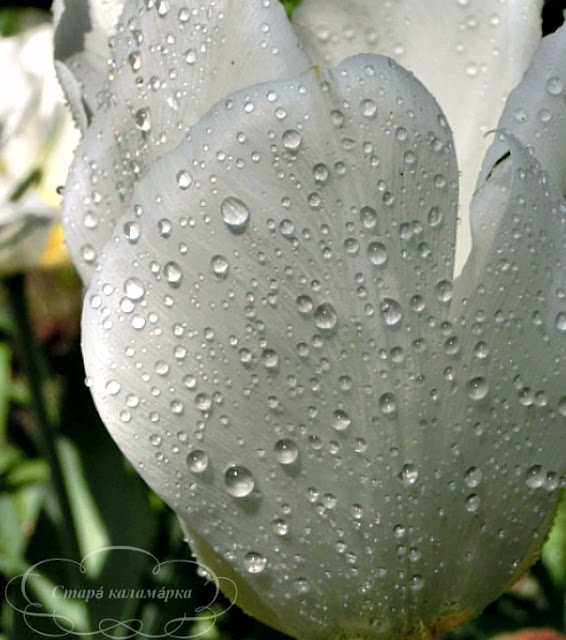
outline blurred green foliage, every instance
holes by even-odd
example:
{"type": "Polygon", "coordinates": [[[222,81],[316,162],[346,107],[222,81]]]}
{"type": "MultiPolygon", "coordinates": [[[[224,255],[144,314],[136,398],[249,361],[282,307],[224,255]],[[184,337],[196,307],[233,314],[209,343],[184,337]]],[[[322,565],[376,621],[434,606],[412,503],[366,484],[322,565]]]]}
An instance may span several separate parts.
{"type": "Polygon", "coordinates": [[[288,16],[291,17],[293,13],[296,8],[300,3],[300,0],[280,0],[283,5],[284,6],[288,16]]]}

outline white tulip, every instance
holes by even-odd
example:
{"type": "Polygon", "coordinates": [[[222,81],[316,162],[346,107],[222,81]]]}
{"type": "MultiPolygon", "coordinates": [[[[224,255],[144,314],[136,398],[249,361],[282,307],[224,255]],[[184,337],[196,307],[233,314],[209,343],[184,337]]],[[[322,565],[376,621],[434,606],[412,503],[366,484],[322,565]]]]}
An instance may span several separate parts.
{"type": "Polygon", "coordinates": [[[428,638],[477,613],[525,570],[535,558],[551,524],[566,459],[563,443],[566,424],[566,223],[563,132],[566,28],[545,40],[503,114],[494,152],[487,156],[470,208],[474,250],[460,277],[452,281],[459,196],[456,151],[446,117],[424,84],[389,58],[367,53],[350,58],[331,71],[316,66],[300,73],[307,63],[275,2],[217,1],[204,14],[198,2],[157,1],[128,3],[116,32],[112,72],[71,171],[65,194],[69,242],[88,286],[83,319],[83,348],[89,382],[97,407],[112,436],[146,481],[178,513],[194,551],[213,570],[238,584],[237,603],[261,620],[293,636],[310,640],[428,638]],[[514,103],[520,103],[527,116],[516,121],[514,103]],[[256,71],[266,83],[249,86],[256,71]],[[97,225],[83,224],[93,210],[97,225]],[[112,122],[117,136],[106,136],[112,122]]]}
{"type": "Polygon", "coordinates": [[[58,215],[59,198],[55,189],[64,183],[76,141],[76,135],[53,70],[53,31],[49,23],[33,23],[18,34],[0,39],[0,65],[4,90],[0,98],[0,272],[4,274],[39,266],[55,266],[68,261],[58,215]]]}

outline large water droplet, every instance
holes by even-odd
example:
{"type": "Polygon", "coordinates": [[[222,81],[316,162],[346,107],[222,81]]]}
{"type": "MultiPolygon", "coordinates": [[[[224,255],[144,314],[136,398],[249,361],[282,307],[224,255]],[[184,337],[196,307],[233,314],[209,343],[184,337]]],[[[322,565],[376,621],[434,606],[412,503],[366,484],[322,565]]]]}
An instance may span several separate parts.
{"type": "Polygon", "coordinates": [[[273,529],[276,534],[280,536],[284,536],[288,533],[289,529],[289,525],[283,518],[278,518],[273,521],[273,529]]]}
{"type": "Polygon", "coordinates": [[[251,551],[245,555],[244,560],[244,566],[248,573],[253,574],[257,574],[261,573],[266,569],[267,563],[267,559],[261,554],[255,551],[251,551]]]}
{"type": "Polygon", "coordinates": [[[390,298],[384,298],[380,304],[380,314],[385,324],[389,327],[396,327],[401,321],[403,316],[401,307],[398,302],[390,298]]]}
{"type": "Polygon", "coordinates": [[[272,373],[278,371],[279,367],[279,355],[275,350],[271,349],[264,349],[261,355],[261,359],[265,368],[272,373]]]}
{"type": "Polygon", "coordinates": [[[137,278],[133,277],[128,279],[124,282],[124,291],[127,297],[131,300],[135,301],[139,300],[143,297],[145,293],[145,289],[143,283],[137,278]]]}
{"type": "Polygon", "coordinates": [[[182,170],[178,172],[176,177],[179,188],[184,190],[188,189],[191,185],[193,181],[191,174],[186,170],[182,170]]]}
{"type": "Polygon", "coordinates": [[[399,479],[402,481],[405,486],[409,486],[414,485],[417,481],[419,476],[418,471],[415,465],[409,463],[404,465],[399,475],[399,479]]]}
{"type": "Polygon", "coordinates": [[[195,396],[194,401],[195,407],[200,411],[204,413],[208,412],[212,406],[212,398],[208,394],[204,393],[199,393],[195,396]]]}
{"type": "Polygon", "coordinates": [[[131,244],[137,243],[141,235],[141,230],[139,224],[136,222],[126,222],[123,227],[125,237],[126,237],[131,244]]]}
{"type": "Polygon", "coordinates": [[[471,494],[466,498],[465,503],[465,507],[467,511],[473,513],[479,510],[481,503],[480,497],[476,494],[471,494]]]}
{"type": "Polygon", "coordinates": [[[312,313],[314,306],[312,299],[308,296],[304,295],[300,295],[302,296],[297,297],[296,302],[299,313],[306,315],[312,313]]]}
{"type": "Polygon", "coordinates": [[[363,99],[360,104],[360,112],[364,117],[372,119],[376,117],[377,109],[377,105],[373,100],[369,99],[363,99]]]}
{"type": "Polygon", "coordinates": [[[540,488],[544,485],[545,477],[545,473],[540,465],[533,465],[527,470],[526,477],[526,482],[528,486],[533,489],[540,488]]]}
{"type": "Polygon", "coordinates": [[[424,580],[422,576],[418,575],[414,575],[411,579],[411,589],[414,591],[419,591],[423,588],[424,584],[424,580]]]}
{"type": "Polygon", "coordinates": [[[238,498],[245,497],[251,494],[255,486],[255,481],[253,476],[249,470],[245,467],[237,465],[231,465],[225,470],[224,479],[227,491],[233,496],[238,498]]]}
{"type": "Polygon", "coordinates": [[[486,397],[489,391],[489,386],[486,379],[482,377],[476,377],[466,382],[466,393],[469,399],[474,401],[478,401],[486,397]]]}
{"type": "Polygon", "coordinates": [[[203,473],[207,469],[209,461],[208,455],[204,451],[196,449],[188,453],[186,460],[188,466],[190,470],[194,473],[203,473]]]}
{"type": "Polygon", "coordinates": [[[313,316],[315,325],[320,329],[326,332],[331,332],[336,328],[338,320],[336,312],[332,304],[328,303],[324,303],[316,307],[313,316]]]}
{"type": "Polygon", "coordinates": [[[239,234],[245,231],[249,223],[250,215],[250,211],[246,205],[240,200],[234,197],[229,197],[224,199],[221,205],[221,214],[224,222],[233,233],[239,234]]]}
{"type": "Polygon", "coordinates": [[[368,245],[367,252],[368,258],[373,265],[379,267],[384,267],[388,260],[388,255],[386,246],[380,242],[373,242],[368,245]]]}
{"type": "Polygon", "coordinates": [[[137,129],[144,132],[148,132],[151,128],[151,124],[150,115],[149,109],[143,108],[134,113],[134,122],[137,129]]]}
{"type": "Polygon", "coordinates": [[[327,166],[323,163],[317,163],[313,168],[313,175],[315,182],[321,185],[325,184],[328,180],[329,174],[329,170],[327,166]]]}
{"type": "Polygon", "coordinates": [[[332,421],[332,426],[335,430],[340,431],[344,431],[349,427],[351,423],[351,419],[348,413],[339,409],[334,411],[332,421]]]}
{"type": "Polygon", "coordinates": [[[224,256],[220,255],[215,255],[211,260],[211,270],[218,280],[223,280],[227,278],[229,271],[229,262],[224,256]]]}
{"type": "Polygon", "coordinates": [[[556,317],[555,320],[555,326],[558,331],[562,333],[566,333],[566,312],[559,312],[556,317]]]}
{"type": "Polygon", "coordinates": [[[480,484],[482,476],[481,470],[474,466],[471,466],[466,472],[464,478],[466,485],[471,488],[477,487],[480,484]]]}
{"type": "Polygon", "coordinates": [[[297,460],[299,452],[296,444],[291,438],[284,438],[277,441],[274,447],[275,456],[279,463],[285,465],[293,464],[297,460]]]}
{"type": "Polygon", "coordinates": [[[181,268],[177,263],[173,262],[169,262],[164,265],[163,270],[163,274],[170,285],[175,288],[179,287],[181,283],[183,276],[183,272],[181,268]]]}
{"type": "Polygon", "coordinates": [[[141,52],[138,50],[131,52],[128,56],[128,61],[132,70],[132,71],[136,72],[140,70],[142,66],[142,61],[141,52]]]}
{"type": "Polygon", "coordinates": [[[367,230],[374,230],[377,225],[377,219],[378,221],[376,210],[368,206],[365,206],[360,209],[360,218],[362,226],[367,230]]]}
{"type": "Polygon", "coordinates": [[[395,397],[393,393],[388,392],[381,395],[378,402],[381,412],[385,415],[389,416],[395,413],[397,409],[396,401],[395,397]]]}
{"type": "Polygon", "coordinates": [[[299,150],[302,142],[302,138],[298,131],[294,130],[288,130],[283,133],[282,138],[283,146],[289,151],[296,154],[299,150]]]}
{"type": "Polygon", "coordinates": [[[564,90],[564,85],[559,77],[554,76],[548,79],[546,86],[548,93],[553,96],[557,96],[561,95],[564,90]]]}
{"type": "Polygon", "coordinates": [[[447,304],[451,300],[453,293],[453,287],[451,282],[447,280],[442,280],[437,283],[435,287],[435,292],[436,298],[440,303],[447,304]]]}

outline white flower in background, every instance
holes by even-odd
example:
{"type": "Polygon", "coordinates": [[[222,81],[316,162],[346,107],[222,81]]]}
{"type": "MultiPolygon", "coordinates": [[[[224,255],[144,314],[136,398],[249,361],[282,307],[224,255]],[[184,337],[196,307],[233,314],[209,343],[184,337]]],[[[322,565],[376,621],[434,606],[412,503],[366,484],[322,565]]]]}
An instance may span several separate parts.
{"type": "MultiPolygon", "coordinates": [[[[105,425],[144,478],[178,513],[194,551],[216,572],[238,582],[238,604],[261,620],[299,639],[431,637],[480,611],[533,562],[551,523],[566,462],[562,443],[566,420],[566,233],[564,140],[566,27],[544,41],[503,114],[494,150],[487,155],[471,206],[473,252],[459,279],[452,281],[458,208],[458,169],[451,130],[436,100],[416,78],[388,58],[369,54],[349,58],[333,70],[310,67],[275,2],[215,2],[205,12],[196,1],[127,2],[112,41],[111,70],[69,176],[65,196],[65,215],[71,247],[88,288],[83,319],[84,356],[92,392],[105,425]]],[[[517,39],[512,12],[501,16],[502,34],[517,39]]],[[[474,28],[460,30],[468,52],[477,45],[474,28]]],[[[90,66],[82,59],[73,87],[89,86],[80,70],[90,66]]],[[[488,15],[493,3],[475,3],[475,16],[488,15]]]]}
{"type": "Polygon", "coordinates": [[[58,218],[59,198],[56,188],[64,183],[77,138],[53,69],[53,31],[51,25],[35,20],[15,36],[0,38],[0,62],[3,91],[0,97],[0,274],[38,266],[56,266],[69,260],[64,246],[62,230],[58,218]]]}

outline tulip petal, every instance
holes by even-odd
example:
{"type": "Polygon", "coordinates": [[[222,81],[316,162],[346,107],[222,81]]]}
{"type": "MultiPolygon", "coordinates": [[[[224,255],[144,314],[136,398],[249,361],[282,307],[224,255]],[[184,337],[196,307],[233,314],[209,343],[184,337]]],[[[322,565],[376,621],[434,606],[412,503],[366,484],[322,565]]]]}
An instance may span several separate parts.
{"type": "Polygon", "coordinates": [[[108,39],[112,33],[124,4],[124,0],[113,0],[109,2],[101,2],[94,0],[54,0],[53,7],[55,34],[55,64],[61,84],[64,90],[77,125],[84,131],[97,107],[98,101],[97,95],[105,83],[108,73],[108,39]]]}
{"type": "Polygon", "coordinates": [[[414,73],[432,93],[442,107],[454,132],[458,162],[461,171],[460,198],[462,223],[459,228],[456,268],[459,272],[470,250],[468,209],[482,161],[490,141],[481,137],[487,132],[495,128],[509,92],[520,80],[540,40],[540,20],[541,0],[517,0],[495,4],[490,0],[427,0],[405,0],[401,2],[378,2],[374,0],[303,0],[293,16],[293,22],[307,50],[316,62],[335,64],[348,55],[368,51],[389,55],[414,73]]]}
{"type": "MultiPolygon", "coordinates": [[[[388,59],[369,55],[349,59],[337,71],[312,70],[297,79],[255,86],[230,97],[193,127],[188,141],[160,159],[135,188],[131,208],[104,251],[87,297],[83,323],[84,356],[93,396],[111,434],[148,483],[179,513],[197,550],[214,570],[242,584],[237,603],[264,621],[299,638],[353,637],[390,638],[423,624],[443,626],[429,603],[436,569],[426,557],[430,546],[440,555],[441,539],[427,540],[422,523],[432,518],[440,532],[447,526],[437,514],[445,495],[426,474],[428,458],[442,459],[447,452],[423,449],[418,417],[434,405],[422,374],[431,364],[427,337],[433,326],[443,326],[449,307],[457,195],[457,170],[450,131],[434,99],[413,76],[388,59]]],[[[461,615],[461,602],[441,601],[448,614],[461,615]]],[[[421,432],[438,431],[433,422],[421,432]]]]}
{"type": "Polygon", "coordinates": [[[440,419],[446,423],[451,417],[456,456],[470,468],[466,504],[482,521],[479,537],[460,532],[461,538],[452,544],[470,558],[470,569],[458,579],[490,600],[497,596],[496,587],[517,578],[535,560],[551,524],[559,491],[560,477],[566,466],[566,454],[561,444],[566,423],[565,371],[566,367],[566,211],[560,195],[534,158],[512,137],[506,136],[508,158],[496,166],[472,202],[473,253],[455,284],[452,308],[454,331],[459,337],[459,348],[454,352],[449,399],[443,402],[440,419]],[[493,558],[488,571],[482,570],[480,557],[485,551],[479,540],[485,539],[506,541],[493,558]]]}
{"type": "Polygon", "coordinates": [[[169,0],[143,3],[139,0],[127,1],[112,44],[114,68],[101,98],[103,105],[94,118],[79,148],[69,175],[62,216],[75,263],[85,282],[89,280],[101,249],[110,237],[123,206],[128,203],[134,184],[160,156],[175,147],[184,137],[190,126],[224,95],[249,84],[296,74],[309,66],[309,60],[300,47],[282,7],[277,3],[221,0],[208,7],[194,0],[181,6],[169,0]]]}
{"type": "MultiPolygon", "coordinates": [[[[522,81],[510,95],[497,128],[511,133],[523,144],[528,147],[547,172],[554,184],[566,194],[566,123],[566,26],[562,26],[558,31],[545,37],[522,81]]],[[[480,185],[495,163],[505,153],[507,145],[504,137],[495,142],[489,150],[483,165],[479,183],[480,185]]]]}

